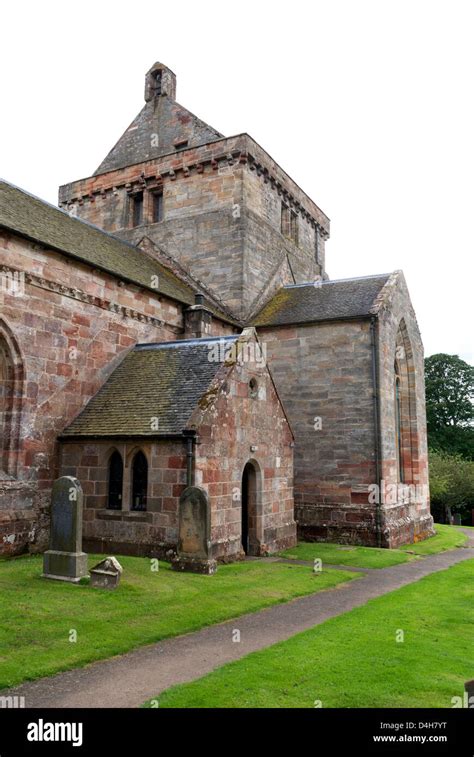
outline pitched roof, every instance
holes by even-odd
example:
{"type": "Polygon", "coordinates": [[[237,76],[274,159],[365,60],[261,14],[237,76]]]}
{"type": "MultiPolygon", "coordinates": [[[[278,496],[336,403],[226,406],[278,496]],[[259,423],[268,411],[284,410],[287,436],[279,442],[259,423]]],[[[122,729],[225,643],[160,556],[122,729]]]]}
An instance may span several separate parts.
{"type": "Polygon", "coordinates": [[[77,437],[147,436],[152,437],[180,434],[223,363],[227,346],[231,345],[240,337],[236,335],[223,338],[196,339],[154,344],[141,344],[136,346],[113,372],[105,384],[63,433],[60,438],[77,437]],[[158,430],[153,429],[151,421],[158,418],[158,430]],[[219,349],[220,342],[225,349],[219,349]]]}
{"type": "Polygon", "coordinates": [[[287,325],[299,323],[308,323],[329,320],[340,320],[368,316],[379,293],[391,274],[382,274],[374,276],[286,286],[279,290],[253,319],[251,325],[258,327],[287,325]]]}
{"type": "MultiPolygon", "coordinates": [[[[0,179],[0,225],[19,234],[65,254],[130,282],[189,305],[194,304],[194,290],[166,267],[136,247],[80,219],[72,217],[66,212],[0,179]],[[158,286],[153,287],[153,277],[157,277],[158,286]]],[[[230,319],[207,301],[206,306],[219,317],[229,321],[230,319]]]]}
{"type": "Polygon", "coordinates": [[[167,96],[163,96],[149,100],[93,174],[97,175],[154,159],[158,157],[175,151],[175,140],[179,139],[186,143],[187,149],[221,139],[223,135],[202,121],[185,108],[167,96]]]}

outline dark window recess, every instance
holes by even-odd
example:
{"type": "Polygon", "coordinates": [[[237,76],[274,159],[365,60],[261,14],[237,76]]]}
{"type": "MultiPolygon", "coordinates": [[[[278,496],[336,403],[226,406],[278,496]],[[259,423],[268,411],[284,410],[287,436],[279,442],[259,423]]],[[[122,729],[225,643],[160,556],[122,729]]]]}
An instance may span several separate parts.
{"type": "Polygon", "coordinates": [[[145,455],[140,450],[135,456],[133,460],[132,469],[132,510],[141,511],[146,510],[148,481],[148,464],[145,455]]]}
{"type": "Polygon", "coordinates": [[[154,92],[154,96],[160,96],[162,92],[162,71],[160,70],[155,72],[153,76],[154,80],[154,87],[153,85],[154,92]]]}
{"type": "Polygon", "coordinates": [[[121,455],[115,450],[110,459],[109,464],[108,500],[108,509],[118,510],[122,509],[123,474],[123,463],[121,455]]]}
{"type": "Polygon", "coordinates": [[[163,192],[158,192],[153,194],[153,223],[159,222],[163,220],[163,192]]]}
{"type": "Polygon", "coordinates": [[[281,210],[281,233],[286,237],[290,236],[290,208],[286,204],[282,203],[281,210]]]}
{"type": "Polygon", "coordinates": [[[298,218],[297,214],[293,211],[291,211],[290,220],[290,236],[294,243],[298,245],[298,218]]]}
{"type": "Polygon", "coordinates": [[[282,203],[281,210],[281,232],[284,236],[293,240],[295,244],[298,244],[298,216],[286,203],[282,203]]]}
{"type": "Polygon", "coordinates": [[[175,149],[178,150],[185,149],[188,145],[188,140],[181,140],[176,142],[175,143],[175,149]]]}
{"type": "Polygon", "coordinates": [[[253,399],[257,399],[258,397],[258,384],[255,378],[251,378],[249,384],[249,393],[251,398],[253,399]]]}
{"type": "MultiPolygon", "coordinates": [[[[396,436],[397,452],[398,478],[400,483],[404,483],[403,456],[402,433],[402,419],[401,396],[400,378],[397,374],[395,377],[395,404],[396,436]]],[[[397,369],[395,373],[398,373],[397,369]]]]}
{"type": "Polygon", "coordinates": [[[134,227],[142,225],[143,220],[143,191],[132,196],[132,224],[134,227]]]}

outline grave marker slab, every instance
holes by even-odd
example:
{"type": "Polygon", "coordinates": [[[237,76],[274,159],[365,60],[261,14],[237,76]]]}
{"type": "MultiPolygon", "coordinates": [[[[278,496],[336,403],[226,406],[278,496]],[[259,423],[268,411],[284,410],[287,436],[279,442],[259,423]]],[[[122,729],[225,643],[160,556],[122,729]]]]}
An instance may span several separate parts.
{"type": "Polygon", "coordinates": [[[43,558],[43,577],[72,582],[78,582],[83,576],[87,575],[87,554],[82,551],[82,526],[83,492],[79,480],[70,476],[65,476],[56,480],[53,485],[51,503],[51,518],[50,549],[45,552],[43,558]]]}
{"type": "Polygon", "coordinates": [[[172,562],[172,569],[211,575],[217,571],[217,562],[210,557],[210,504],[206,491],[199,487],[192,486],[185,489],[180,498],[179,505],[179,536],[177,556],[172,562]]]}
{"type": "Polygon", "coordinates": [[[118,586],[123,569],[117,559],[113,556],[109,556],[97,564],[90,570],[91,582],[91,586],[95,588],[115,589],[118,586]]]}

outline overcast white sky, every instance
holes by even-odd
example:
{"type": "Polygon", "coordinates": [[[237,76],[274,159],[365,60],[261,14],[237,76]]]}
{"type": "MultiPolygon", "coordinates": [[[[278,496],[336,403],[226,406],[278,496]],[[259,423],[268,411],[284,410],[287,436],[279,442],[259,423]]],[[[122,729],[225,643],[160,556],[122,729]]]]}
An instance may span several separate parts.
{"type": "Polygon", "coordinates": [[[444,351],[473,361],[472,292],[474,149],[474,3],[467,0],[316,0],[216,2],[210,0],[169,2],[86,0],[78,2],[16,2],[1,6],[1,61],[0,176],[55,204],[59,185],[91,174],[143,105],[144,74],[156,60],[168,65],[178,75],[177,100],[227,136],[245,131],[257,140],[331,218],[331,238],[327,244],[327,269],[331,278],[380,273],[400,268],[405,272],[424,341],[426,355],[444,351]]]}

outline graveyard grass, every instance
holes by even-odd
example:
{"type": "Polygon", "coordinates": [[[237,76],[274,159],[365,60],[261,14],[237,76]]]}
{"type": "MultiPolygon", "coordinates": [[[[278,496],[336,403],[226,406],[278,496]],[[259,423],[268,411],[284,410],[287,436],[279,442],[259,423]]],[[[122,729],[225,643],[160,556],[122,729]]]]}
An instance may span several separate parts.
{"type": "Polygon", "coordinates": [[[448,569],[428,576],[415,583],[397,590],[271,647],[224,666],[195,682],[174,687],[156,697],[160,708],[249,708],[314,708],[318,700],[321,707],[448,708],[453,706],[452,697],[463,697],[464,683],[473,675],[474,643],[472,628],[474,621],[474,560],[467,560],[448,569]],[[404,642],[396,641],[399,630],[404,632],[404,642]]]}
{"type": "MultiPolygon", "coordinates": [[[[119,587],[114,591],[94,589],[85,583],[77,585],[42,578],[42,555],[0,560],[0,689],[123,653],[142,645],[153,643],[165,638],[189,632],[304,595],[331,588],[361,575],[339,570],[328,570],[316,575],[307,567],[288,564],[253,561],[220,566],[215,576],[205,576],[172,571],[168,563],[160,562],[158,572],[151,571],[151,559],[119,556],[124,571],[119,587]],[[77,642],[68,641],[71,629],[77,630],[77,642]]],[[[90,555],[89,568],[105,556],[90,555]]]]}
{"type": "Polygon", "coordinates": [[[346,547],[341,544],[300,542],[297,546],[282,552],[281,556],[294,559],[312,561],[317,558],[322,560],[322,564],[332,564],[364,568],[384,568],[403,563],[420,556],[433,554],[463,546],[467,541],[467,536],[455,527],[447,525],[435,524],[436,535],[418,543],[403,546],[398,549],[381,549],[366,547],[346,547]]]}

